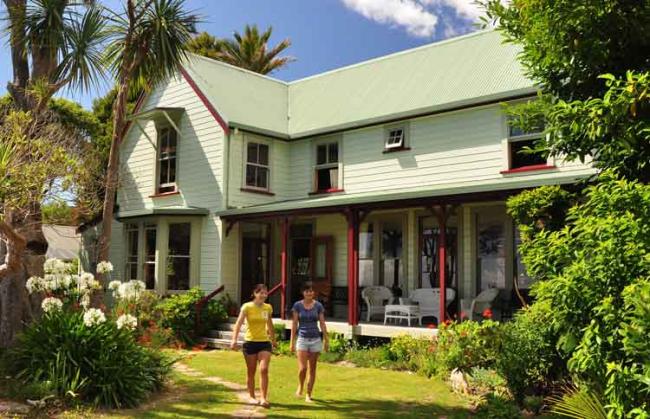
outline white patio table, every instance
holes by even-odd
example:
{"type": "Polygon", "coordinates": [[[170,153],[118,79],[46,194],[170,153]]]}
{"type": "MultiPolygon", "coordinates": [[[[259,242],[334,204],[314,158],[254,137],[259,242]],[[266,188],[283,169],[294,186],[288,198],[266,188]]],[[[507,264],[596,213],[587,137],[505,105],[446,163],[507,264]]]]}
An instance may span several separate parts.
{"type": "Polygon", "coordinates": [[[408,326],[411,327],[411,320],[419,319],[419,306],[417,305],[390,304],[385,306],[384,320],[384,324],[386,324],[388,319],[407,320],[408,326]]]}

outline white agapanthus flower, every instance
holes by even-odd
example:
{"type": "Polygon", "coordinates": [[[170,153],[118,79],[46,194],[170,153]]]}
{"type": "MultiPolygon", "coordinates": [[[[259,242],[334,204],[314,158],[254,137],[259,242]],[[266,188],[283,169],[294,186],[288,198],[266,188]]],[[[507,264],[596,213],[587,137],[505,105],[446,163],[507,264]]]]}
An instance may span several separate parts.
{"type": "Polygon", "coordinates": [[[137,300],[145,289],[146,285],[143,281],[135,280],[131,280],[120,284],[115,293],[116,298],[121,299],[135,299],[137,300]]]}
{"type": "Polygon", "coordinates": [[[97,268],[96,269],[97,273],[102,274],[104,274],[109,273],[113,271],[113,265],[108,261],[102,261],[97,264],[97,268]]]}
{"type": "Polygon", "coordinates": [[[63,275],[60,279],[60,283],[63,288],[65,289],[69,289],[73,282],[73,277],[70,275],[63,275]]]}
{"type": "Polygon", "coordinates": [[[106,321],[106,317],[104,313],[99,309],[94,308],[90,308],[85,312],[83,317],[84,323],[87,327],[90,327],[104,323],[106,321]]]}
{"type": "Polygon", "coordinates": [[[63,306],[63,304],[61,300],[57,298],[53,297],[48,297],[43,300],[41,306],[44,312],[48,313],[61,310],[63,306]]]}
{"type": "Polygon", "coordinates": [[[121,284],[121,282],[117,280],[112,280],[114,281],[110,281],[107,288],[114,292],[117,291],[117,290],[121,284]]]}
{"type": "Polygon", "coordinates": [[[66,263],[59,259],[51,258],[46,260],[44,264],[44,271],[49,274],[62,274],[66,272],[69,268],[66,263]]]}
{"type": "Polygon", "coordinates": [[[116,322],[118,329],[123,329],[121,328],[125,327],[130,330],[136,329],[137,325],[137,318],[129,314],[124,314],[120,316],[119,316],[116,322]]]}
{"type": "Polygon", "coordinates": [[[77,286],[80,293],[84,293],[94,289],[100,288],[100,284],[94,277],[91,273],[84,272],[79,277],[77,286]]]}
{"type": "Polygon", "coordinates": [[[85,309],[83,310],[87,310],[90,305],[90,295],[86,293],[82,295],[80,301],[80,305],[85,309]]]}
{"type": "Polygon", "coordinates": [[[31,277],[27,280],[26,284],[26,288],[30,294],[44,290],[45,286],[44,281],[44,279],[39,277],[31,277]]]}

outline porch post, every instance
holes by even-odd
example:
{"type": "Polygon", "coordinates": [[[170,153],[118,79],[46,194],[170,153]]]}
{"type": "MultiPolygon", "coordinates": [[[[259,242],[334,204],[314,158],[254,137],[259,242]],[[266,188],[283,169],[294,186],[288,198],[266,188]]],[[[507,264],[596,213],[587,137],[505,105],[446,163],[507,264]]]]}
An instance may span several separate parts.
{"type": "Polygon", "coordinates": [[[359,215],[358,210],[349,208],[346,212],[346,216],[348,224],[347,244],[348,258],[348,323],[351,325],[358,325],[358,286],[359,256],[358,251],[359,239],[359,215]]]}
{"type": "Polygon", "coordinates": [[[438,215],[439,237],[438,245],[439,265],[439,278],[440,298],[440,302],[438,322],[439,327],[445,320],[446,316],[446,217],[446,209],[444,205],[440,205],[438,215]]]}
{"type": "Polygon", "coordinates": [[[288,273],[288,250],[287,252],[288,243],[289,217],[284,217],[281,221],[281,296],[281,304],[280,315],[282,319],[286,319],[286,296],[288,273]]]}

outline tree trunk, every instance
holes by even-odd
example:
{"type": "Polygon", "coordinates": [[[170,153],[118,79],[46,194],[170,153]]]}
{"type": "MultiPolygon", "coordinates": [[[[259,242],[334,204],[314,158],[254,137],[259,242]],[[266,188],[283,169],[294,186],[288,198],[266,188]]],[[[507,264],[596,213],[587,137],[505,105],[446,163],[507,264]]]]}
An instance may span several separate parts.
{"type": "Polygon", "coordinates": [[[105,188],[105,193],[102,217],[102,226],[98,245],[99,247],[99,261],[104,261],[108,260],[113,218],[117,186],[119,181],[119,154],[126,118],[126,107],[128,91],[128,83],[123,79],[119,85],[115,104],[113,110],[114,119],[111,145],[107,170],[105,188]]]}
{"type": "Polygon", "coordinates": [[[25,110],[29,109],[29,103],[26,92],[26,88],[29,80],[29,64],[24,42],[25,34],[25,30],[24,25],[18,23],[24,21],[26,12],[26,0],[4,0],[11,25],[10,37],[9,41],[11,52],[13,71],[13,81],[8,83],[7,88],[11,95],[16,105],[19,109],[25,110]]]}
{"type": "Polygon", "coordinates": [[[17,335],[32,318],[32,308],[28,293],[25,286],[28,273],[25,261],[27,239],[10,225],[12,214],[6,214],[7,221],[0,220],[0,235],[5,241],[7,245],[7,251],[4,264],[0,266],[0,348],[8,348],[13,344],[17,335]]]}

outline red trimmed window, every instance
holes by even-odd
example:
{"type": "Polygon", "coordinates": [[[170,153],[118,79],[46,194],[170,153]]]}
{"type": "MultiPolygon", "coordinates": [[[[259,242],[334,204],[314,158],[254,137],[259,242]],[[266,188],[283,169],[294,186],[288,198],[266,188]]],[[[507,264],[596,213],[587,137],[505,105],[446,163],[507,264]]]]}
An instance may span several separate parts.
{"type": "Polygon", "coordinates": [[[269,177],[270,173],[269,158],[269,146],[264,144],[249,142],[247,146],[246,174],[245,183],[246,187],[268,191],[269,189],[269,177]]]}
{"type": "Polygon", "coordinates": [[[315,181],[315,192],[328,192],[340,190],[339,179],[339,161],[338,142],[334,142],[330,143],[322,144],[317,145],[316,152],[315,181]]]}
{"type": "Polygon", "coordinates": [[[547,165],[547,153],[543,151],[536,151],[535,146],[539,141],[543,139],[544,133],[543,127],[533,129],[525,131],[517,127],[509,126],[508,150],[509,156],[509,170],[521,169],[531,167],[543,167],[547,165]]]}
{"type": "Polygon", "coordinates": [[[158,156],[157,160],[158,168],[158,181],[157,194],[176,192],[176,178],[177,156],[177,134],[174,128],[168,127],[158,129],[158,156]]]}

